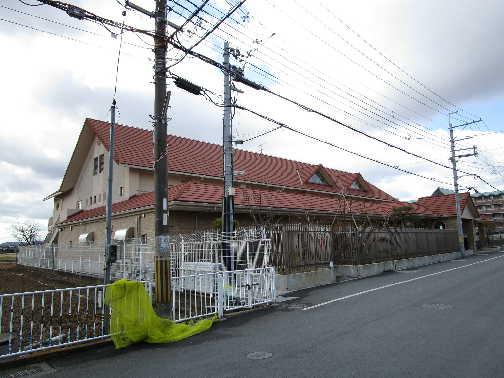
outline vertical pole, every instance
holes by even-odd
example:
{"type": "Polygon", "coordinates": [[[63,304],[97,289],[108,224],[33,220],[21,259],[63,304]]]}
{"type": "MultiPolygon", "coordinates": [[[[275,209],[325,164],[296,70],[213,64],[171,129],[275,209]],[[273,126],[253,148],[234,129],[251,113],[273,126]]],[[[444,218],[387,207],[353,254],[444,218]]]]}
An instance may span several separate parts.
{"type": "Polygon", "coordinates": [[[171,318],[169,264],[169,241],[168,182],[167,155],[167,127],[165,110],[168,106],[169,97],[166,97],[166,0],[156,0],[155,45],[155,93],[154,116],[155,123],[154,130],[155,194],[155,273],[156,309],[158,316],[165,318],[171,318]]]}
{"type": "Polygon", "coordinates": [[[222,228],[224,243],[224,256],[227,256],[227,267],[230,271],[235,269],[231,246],[232,234],[234,230],[234,199],[233,176],[232,136],[231,105],[232,107],[231,92],[231,84],[229,56],[230,54],[229,47],[229,43],[225,41],[224,46],[224,104],[223,127],[223,165],[224,187],[224,194],[222,206],[222,228]]]}
{"type": "MultiPolygon", "coordinates": [[[[111,233],[112,229],[111,225],[112,203],[113,191],[112,193],[113,173],[114,151],[115,118],[116,102],[114,98],[111,108],[110,144],[109,149],[108,179],[106,210],[106,238],[104,260],[104,268],[105,272],[104,279],[104,284],[106,285],[110,284],[110,273],[111,265],[107,260],[107,249],[111,242],[111,233]]],[[[110,333],[110,315],[108,306],[104,306],[104,334],[107,335],[110,333]]]]}
{"type": "Polygon", "coordinates": [[[458,179],[456,167],[456,163],[454,143],[453,128],[451,124],[451,114],[458,112],[449,113],[449,126],[451,149],[452,156],[451,159],[453,168],[454,184],[455,192],[456,208],[457,220],[458,232],[459,246],[461,257],[464,257],[465,253],[463,228],[462,226],[461,211],[460,200],[458,188],[458,179]]]}

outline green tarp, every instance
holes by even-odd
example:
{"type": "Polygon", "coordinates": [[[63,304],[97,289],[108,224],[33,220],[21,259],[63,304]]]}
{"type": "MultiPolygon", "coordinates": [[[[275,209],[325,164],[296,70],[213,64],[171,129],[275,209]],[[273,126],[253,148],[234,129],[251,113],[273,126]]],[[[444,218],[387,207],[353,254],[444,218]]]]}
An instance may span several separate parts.
{"type": "Polygon", "coordinates": [[[163,319],[155,315],[149,295],[141,282],[122,279],[114,283],[107,286],[105,293],[105,304],[112,309],[110,323],[110,333],[116,348],[121,348],[139,342],[144,341],[150,343],[166,343],[180,340],[209,329],[216,320],[216,316],[212,319],[206,319],[194,324],[175,323],[168,319],[163,319]]]}

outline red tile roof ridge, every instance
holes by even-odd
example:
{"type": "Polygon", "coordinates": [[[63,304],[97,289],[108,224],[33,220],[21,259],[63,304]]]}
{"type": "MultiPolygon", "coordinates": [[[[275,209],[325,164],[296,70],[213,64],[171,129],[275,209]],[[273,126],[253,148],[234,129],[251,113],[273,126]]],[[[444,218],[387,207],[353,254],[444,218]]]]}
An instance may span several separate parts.
{"type": "MultiPolygon", "coordinates": [[[[257,156],[263,156],[267,158],[271,158],[283,160],[310,166],[314,166],[316,167],[315,171],[319,169],[320,166],[322,166],[326,169],[343,173],[355,175],[355,173],[344,171],[334,168],[326,167],[321,164],[313,164],[296,160],[283,157],[250,151],[245,149],[237,148],[233,148],[234,151],[239,151],[257,156]]],[[[168,137],[174,137],[184,139],[188,141],[192,141],[202,143],[208,145],[217,147],[222,148],[222,145],[205,141],[199,140],[173,134],[168,134],[168,137]]],[[[147,129],[116,123],[116,127],[125,127],[148,132],[153,132],[147,129]]],[[[86,118],[86,121],[104,123],[110,125],[110,122],[97,120],[90,118],[86,118]]],[[[107,147],[109,143],[109,139],[101,142],[106,142],[107,147]]]]}

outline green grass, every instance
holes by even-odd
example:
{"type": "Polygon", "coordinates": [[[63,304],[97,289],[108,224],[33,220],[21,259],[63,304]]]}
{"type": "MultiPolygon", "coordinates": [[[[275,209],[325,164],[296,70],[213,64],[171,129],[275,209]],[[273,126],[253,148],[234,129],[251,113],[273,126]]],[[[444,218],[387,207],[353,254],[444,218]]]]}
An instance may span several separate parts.
{"type": "Polygon", "coordinates": [[[17,254],[15,253],[0,253],[0,262],[15,262],[17,254]]]}

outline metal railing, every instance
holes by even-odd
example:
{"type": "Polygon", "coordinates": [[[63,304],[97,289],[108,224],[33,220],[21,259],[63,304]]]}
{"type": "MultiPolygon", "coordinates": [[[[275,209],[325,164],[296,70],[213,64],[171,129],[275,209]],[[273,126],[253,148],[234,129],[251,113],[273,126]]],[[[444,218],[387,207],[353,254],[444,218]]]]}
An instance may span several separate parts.
{"type": "MultiPolygon", "coordinates": [[[[60,347],[108,337],[103,331],[103,301],[106,285],[91,286],[0,295],[0,334],[6,338],[6,345],[0,345],[0,359],[11,356],[16,356],[36,351],[60,347]]],[[[144,285],[152,299],[152,284],[144,281],[144,285]]]]}
{"type": "Polygon", "coordinates": [[[267,268],[251,269],[232,271],[226,271],[192,275],[172,278],[172,308],[174,321],[182,321],[215,314],[222,318],[224,312],[244,308],[248,308],[276,301],[275,270],[272,266],[267,268]]]}

